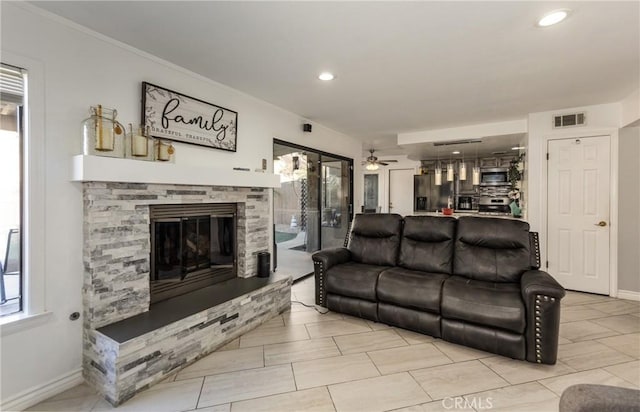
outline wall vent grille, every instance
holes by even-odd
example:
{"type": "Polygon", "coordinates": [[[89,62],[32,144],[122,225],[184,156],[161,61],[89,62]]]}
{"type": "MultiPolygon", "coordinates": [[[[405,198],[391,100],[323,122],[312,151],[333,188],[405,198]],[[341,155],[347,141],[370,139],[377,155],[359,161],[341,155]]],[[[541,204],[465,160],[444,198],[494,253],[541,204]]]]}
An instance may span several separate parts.
{"type": "Polygon", "coordinates": [[[583,111],[579,113],[565,114],[553,116],[553,128],[564,128],[569,127],[584,126],[586,123],[586,115],[583,111]]]}

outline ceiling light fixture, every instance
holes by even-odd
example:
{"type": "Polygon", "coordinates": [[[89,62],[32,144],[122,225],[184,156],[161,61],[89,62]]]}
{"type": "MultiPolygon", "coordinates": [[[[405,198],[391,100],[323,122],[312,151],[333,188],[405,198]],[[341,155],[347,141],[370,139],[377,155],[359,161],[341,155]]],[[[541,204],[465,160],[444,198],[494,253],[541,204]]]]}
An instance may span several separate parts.
{"type": "Polygon", "coordinates": [[[558,9],[560,10],[555,10],[546,14],[541,18],[539,20],[537,24],[540,27],[547,27],[559,23],[565,19],[568,15],[570,10],[568,9],[558,9]]]}
{"type": "Polygon", "coordinates": [[[516,147],[512,147],[511,150],[522,150],[526,148],[527,147],[521,146],[514,146],[516,147]]]}
{"type": "Polygon", "coordinates": [[[317,77],[321,80],[325,81],[329,81],[335,79],[335,77],[332,73],[328,72],[323,72],[317,77]]]}
{"type": "Polygon", "coordinates": [[[460,154],[460,151],[454,151],[451,153],[455,155],[460,154]]]}
{"type": "Polygon", "coordinates": [[[366,170],[373,171],[374,171],[379,169],[379,165],[376,163],[369,163],[365,166],[366,170]]]}

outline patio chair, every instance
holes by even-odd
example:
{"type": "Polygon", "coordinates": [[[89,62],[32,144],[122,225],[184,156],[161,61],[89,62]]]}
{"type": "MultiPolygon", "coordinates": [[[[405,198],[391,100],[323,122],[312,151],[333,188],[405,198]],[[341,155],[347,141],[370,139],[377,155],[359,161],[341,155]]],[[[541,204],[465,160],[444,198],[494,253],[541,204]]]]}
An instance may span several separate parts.
{"type": "Polygon", "coordinates": [[[20,263],[21,250],[20,249],[20,233],[19,229],[10,229],[7,238],[7,244],[4,262],[0,266],[0,303],[3,304],[7,301],[5,287],[5,276],[10,275],[20,275],[21,270],[20,263]]]}

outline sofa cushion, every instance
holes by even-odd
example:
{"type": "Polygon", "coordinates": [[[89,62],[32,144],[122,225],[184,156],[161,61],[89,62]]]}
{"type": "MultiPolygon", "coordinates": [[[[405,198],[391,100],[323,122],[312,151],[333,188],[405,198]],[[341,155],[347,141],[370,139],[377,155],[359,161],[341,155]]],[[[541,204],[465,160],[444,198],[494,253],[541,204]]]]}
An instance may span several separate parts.
{"type": "Polygon", "coordinates": [[[399,248],[402,223],[402,216],[395,214],[359,214],[355,216],[350,235],[348,247],[352,255],[352,260],[359,263],[388,266],[395,266],[399,248]]]}
{"type": "Polygon", "coordinates": [[[403,307],[429,311],[435,313],[440,313],[440,308],[442,284],[450,275],[429,273],[414,271],[398,267],[394,267],[386,270],[381,273],[378,280],[377,293],[379,301],[390,303],[403,307]]]}
{"type": "Polygon", "coordinates": [[[407,216],[404,224],[398,265],[408,269],[430,272],[452,274],[452,266],[457,219],[449,217],[407,216]]]}
{"type": "Polygon", "coordinates": [[[474,279],[492,282],[519,282],[522,274],[530,268],[530,253],[529,224],[522,221],[496,218],[474,217],[460,217],[458,223],[454,256],[453,274],[459,275],[474,279]]]}
{"type": "Polygon", "coordinates": [[[371,301],[376,301],[376,290],[379,274],[389,267],[373,265],[369,265],[353,262],[349,262],[332,267],[326,273],[326,292],[340,295],[364,299],[371,301]]]}
{"type": "Polygon", "coordinates": [[[520,285],[516,283],[490,282],[480,281],[457,276],[452,276],[443,283],[441,313],[444,318],[455,319],[464,321],[479,325],[490,326],[518,333],[524,333],[526,322],[524,303],[521,298],[520,285]]]}

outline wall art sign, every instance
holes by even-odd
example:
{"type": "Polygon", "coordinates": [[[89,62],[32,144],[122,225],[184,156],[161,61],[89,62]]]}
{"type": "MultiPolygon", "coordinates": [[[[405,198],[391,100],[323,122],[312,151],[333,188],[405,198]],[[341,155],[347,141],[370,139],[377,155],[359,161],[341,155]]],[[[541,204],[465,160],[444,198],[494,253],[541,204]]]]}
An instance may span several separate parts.
{"type": "Polygon", "coordinates": [[[237,112],[148,83],[142,82],[142,123],[149,128],[151,136],[171,140],[235,152],[237,141],[237,112]]]}

